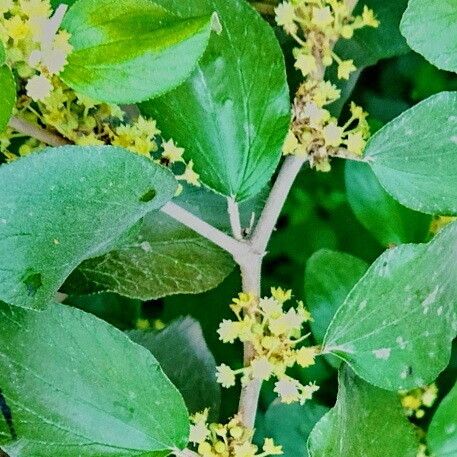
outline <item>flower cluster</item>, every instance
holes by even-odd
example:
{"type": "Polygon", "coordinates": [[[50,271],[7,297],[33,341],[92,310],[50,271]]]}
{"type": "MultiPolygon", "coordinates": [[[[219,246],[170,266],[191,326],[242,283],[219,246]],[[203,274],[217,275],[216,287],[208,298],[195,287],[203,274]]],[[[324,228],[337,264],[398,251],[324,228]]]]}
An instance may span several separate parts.
{"type": "Polygon", "coordinates": [[[252,443],[253,430],[246,428],[241,422],[240,418],[236,416],[230,420],[227,424],[207,423],[208,419],[208,409],[200,413],[198,413],[191,417],[191,425],[189,441],[195,445],[199,454],[204,457],[264,457],[283,454],[282,447],[274,444],[273,440],[269,438],[265,439],[262,448],[262,452],[258,453],[258,447],[252,443]]]}
{"type": "Polygon", "coordinates": [[[425,416],[425,412],[424,408],[431,408],[436,400],[438,394],[438,390],[436,384],[432,384],[421,388],[418,388],[408,391],[401,392],[401,402],[405,412],[408,417],[413,417],[420,419],[425,416]]]}
{"type": "Polygon", "coordinates": [[[277,23],[289,34],[293,37],[300,46],[294,50],[296,59],[295,66],[302,71],[303,76],[318,77],[314,79],[322,79],[320,66],[328,67],[336,62],[338,66],[338,79],[349,79],[350,74],[356,70],[353,61],[340,59],[333,50],[335,44],[340,38],[351,39],[355,30],[365,27],[378,27],[379,23],[376,19],[372,10],[365,6],[361,16],[353,16],[346,0],[290,0],[290,2],[282,2],[275,10],[277,23]]]}
{"type": "Polygon", "coordinates": [[[337,75],[339,79],[348,79],[356,69],[353,60],[342,60],[333,50],[335,44],[340,38],[347,39],[351,38],[356,30],[366,26],[375,27],[379,25],[372,10],[365,7],[360,16],[353,16],[345,0],[290,0],[279,5],[275,10],[277,23],[283,27],[287,33],[291,35],[299,45],[294,51],[295,65],[302,73],[305,78],[296,95],[293,108],[293,121],[283,149],[284,154],[304,155],[309,159],[310,165],[321,171],[330,171],[330,157],[340,156],[345,157],[356,157],[362,155],[369,135],[369,129],[366,120],[367,114],[355,104],[351,104],[351,116],[344,126],[339,126],[337,121],[325,107],[340,98],[342,92],[333,84],[324,80],[325,69],[336,62],[337,66],[337,75]]]}
{"type": "Polygon", "coordinates": [[[282,402],[287,403],[298,402],[303,403],[310,398],[318,388],[315,384],[304,385],[286,374],[286,369],[296,364],[302,367],[308,367],[314,364],[315,358],[319,351],[317,347],[307,347],[302,345],[309,335],[302,335],[302,325],[311,320],[311,315],[300,301],[296,308],[291,307],[286,311],[283,306],[291,297],[291,291],[285,291],[279,288],[271,288],[271,297],[258,299],[250,294],[240,293],[230,306],[236,316],[237,320],[223,320],[219,327],[218,332],[220,339],[226,343],[233,343],[236,339],[252,345],[255,355],[249,366],[235,370],[224,364],[220,365],[217,369],[217,380],[225,387],[232,387],[235,383],[236,375],[241,374],[243,384],[253,380],[267,380],[273,377],[277,379],[274,390],[279,396],[282,402]]]}
{"type": "Polygon", "coordinates": [[[52,87],[51,79],[53,75],[58,75],[63,69],[67,61],[67,57],[72,48],[69,42],[70,35],[65,31],[59,29],[66,7],[62,6],[57,9],[55,13],[51,18],[52,9],[49,1],[41,0],[2,0],[0,7],[0,39],[4,44],[6,51],[7,62],[25,82],[26,91],[30,98],[36,101],[41,100],[50,94],[52,87]]]}
{"type": "MultiPolygon", "coordinates": [[[[17,76],[19,93],[15,110],[15,114],[32,123],[64,137],[72,143],[83,146],[109,144],[125,148],[135,153],[149,157],[157,162],[170,167],[178,179],[183,180],[194,185],[199,185],[199,176],[193,169],[193,162],[186,163],[183,157],[184,149],[176,146],[173,140],[165,141],[160,137],[160,131],[153,120],[145,119],[136,112],[126,112],[116,105],[99,102],[76,92],[70,88],[60,79],[59,74],[66,64],[68,56],[72,49],[69,43],[70,34],[59,28],[65,12],[65,7],[59,7],[53,15],[50,0],[2,0],[0,7],[0,40],[4,45],[7,56],[7,62],[17,76]]],[[[10,129],[0,134],[0,152],[9,160],[14,160],[19,155],[24,155],[44,147],[37,140],[27,139],[12,153],[14,139],[23,136],[10,129]]]]}

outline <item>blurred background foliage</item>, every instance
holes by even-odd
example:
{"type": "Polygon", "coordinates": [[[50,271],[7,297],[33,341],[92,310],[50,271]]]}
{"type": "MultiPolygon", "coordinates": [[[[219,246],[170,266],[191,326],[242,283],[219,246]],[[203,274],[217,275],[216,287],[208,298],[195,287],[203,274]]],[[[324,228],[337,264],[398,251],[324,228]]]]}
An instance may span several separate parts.
{"type": "MultiPolygon", "coordinates": [[[[341,160],[334,160],[330,173],[321,173],[307,169],[301,172],[288,199],[269,246],[263,273],[263,289],[266,294],[272,285],[293,289],[294,297],[304,300],[307,286],[305,279],[306,264],[312,254],[322,249],[345,252],[359,258],[370,264],[386,249],[399,243],[427,241],[433,222],[429,216],[416,213],[403,207],[388,196],[363,164],[354,163],[346,164],[341,160]]],[[[176,295],[157,300],[144,302],[129,299],[110,293],[67,297],[66,303],[93,313],[122,330],[137,329],[159,330],[182,316],[191,316],[200,323],[204,339],[217,364],[225,363],[233,367],[242,366],[242,350],[240,346],[223,344],[218,340],[216,330],[222,319],[232,317],[228,305],[240,289],[239,272],[234,270],[216,289],[198,295],[176,295]]],[[[350,99],[361,105],[369,114],[369,121],[373,132],[418,102],[438,92],[457,89],[456,75],[439,70],[400,43],[395,53],[402,55],[382,60],[364,69],[344,89],[350,99]]],[[[295,373],[302,382],[315,381],[321,386],[315,400],[303,406],[278,404],[268,382],[263,387],[257,425],[257,436],[271,435],[284,445],[288,456],[306,456],[306,450],[303,444],[313,424],[334,404],[337,390],[337,372],[327,360],[319,359],[315,366],[295,373]]],[[[457,350],[456,346],[450,365],[437,381],[441,399],[454,384],[457,374],[457,350]]],[[[220,419],[224,420],[236,411],[239,387],[221,391],[220,419]]],[[[291,42],[277,29],[278,37],[291,67],[291,42]]],[[[293,68],[289,68],[289,80],[292,95],[299,82],[299,76],[293,68]]],[[[424,429],[433,413],[427,412],[423,419],[414,419],[424,429]]],[[[334,107],[336,112],[341,110],[343,117],[347,116],[348,102],[344,106],[334,107]]]]}

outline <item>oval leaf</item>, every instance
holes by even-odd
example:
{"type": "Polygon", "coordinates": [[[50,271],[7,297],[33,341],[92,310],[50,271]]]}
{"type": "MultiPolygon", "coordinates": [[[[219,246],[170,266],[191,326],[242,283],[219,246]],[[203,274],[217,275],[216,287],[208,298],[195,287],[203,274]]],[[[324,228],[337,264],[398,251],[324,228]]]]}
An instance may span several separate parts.
{"type": "Polygon", "coordinates": [[[99,101],[118,103],[133,103],[163,94],[183,82],[193,70],[208,44],[211,27],[211,11],[199,17],[178,18],[153,1],[147,0],[123,0],[120,5],[117,0],[78,0],[69,10],[64,19],[62,27],[72,34],[70,42],[74,49],[68,57],[68,63],[60,77],[72,88],[99,101]]]}
{"type": "Polygon", "coordinates": [[[388,246],[412,242],[424,242],[428,234],[431,221],[430,216],[414,211],[400,204],[385,191],[368,165],[361,162],[347,161],[345,168],[346,191],[349,204],[357,218],[374,237],[384,246],[388,246]]]}
{"type": "Polygon", "coordinates": [[[15,305],[27,307],[39,307],[48,303],[73,269],[84,260],[106,252],[114,241],[148,212],[161,206],[172,197],[176,189],[176,181],[169,171],[147,159],[118,148],[108,146],[100,147],[85,147],[68,146],[59,148],[51,148],[0,167],[0,180],[3,190],[0,208],[0,299],[15,305]]]}
{"type": "Polygon", "coordinates": [[[12,113],[16,100],[16,86],[14,77],[9,67],[5,65],[0,67],[0,86],[1,90],[0,95],[0,132],[5,130],[11,117],[12,113]]]}
{"type": "Polygon", "coordinates": [[[449,362],[452,341],[457,333],[457,309],[455,303],[457,292],[457,223],[453,223],[441,231],[430,243],[421,245],[405,245],[389,250],[377,259],[365,275],[352,290],[338,311],[330,325],[324,341],[324,352],[330,352],[347,361],[357,374],[374,385],[390,390],[407,389],[431,383],[449,362]]]}
{"type": "MultiPolygon", "coordinates": [[[[178,88],[165,96],[142,105],[141,109],[144,114],[160,119],[160,127],[165,136],[172,137],[182,146],[186,148],[185,157],[193,160],[202,182],[213,190],[226,196],[231,196],[241,201],[253,196],[263,188],[273,174],[281,155],[281,150],[290,119],[289,98],[282,52],[271,28],[244,0],[194,0],[190,2],[181,2],[175,7],[183,16],[204,15],[214,10],[218,13],[222,26],[222,33],[211,37],[207,51],[191,78],[178,88]]],[[[175,0],[161,0],[161,4],[170,8],[176,4],[175,0]]]]}
{"type": "Polygon", "coordinates": [[[130,341],[128,337],[99,319],[76,309],[54,303],[41,312],[0,304],[0,385],[4,402],[10,413],[8,423],[0,419],[0,444],[9,443],[2,448],[12,456],[47,457],[54,454],[62,457],[139,456],[150,457],[167,455],[172,449],[186,447],[189,426],[186,409],[181,395],[163,373],[158,363],[149,351],[130,341]]]}
{"type": "Polygon", "coordinates": [[[433,64],[440,69],[457,72],[457,3],[452,0],[435,0],[431,2],[427,0],[409,0],[409,3],[401,23],[401,31],[412,49],[422,55],[433,64]]]}
{"type": "Polygon", "coordinates": [[[453,215],[457,214],[457,157],[457,92],[444,92],[431,97],[405,112],[385,126],[372,137],[366,149],[366,156],[373,170],[383,187],[396,199],[405,206],[426,213],[446,215],[453,215]]]}
{"type": "Polygon", "coordinates": [[[457,383],[442,401],[433,417],[428,430],[427,441],[430,449],[434,457],[451,457],[457,455],[457,383]]]}
{"type": "Polygon", "coordinates": [[[308,445],[311,457],[416,457],[419,448],[419,444],[412,426],[407,420],[404,414],[397,394],[377,388],[365,382],[353,374],[349,368],[345,366],[339,372],[339,388],[336,406],[320,420],[311,433],[308,445]]]}

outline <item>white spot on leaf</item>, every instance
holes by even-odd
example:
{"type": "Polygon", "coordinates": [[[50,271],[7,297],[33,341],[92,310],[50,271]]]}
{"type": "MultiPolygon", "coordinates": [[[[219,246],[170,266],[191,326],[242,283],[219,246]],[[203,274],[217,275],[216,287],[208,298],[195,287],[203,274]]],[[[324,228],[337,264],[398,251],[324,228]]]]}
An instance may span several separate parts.
{"type": "Polygon", "coordinates": [[[380,359],[385,360],[389,359],[391,351],[391,349],[389,348],[383,348],[375,350],[372,351],[376,358],[380,359]]]}

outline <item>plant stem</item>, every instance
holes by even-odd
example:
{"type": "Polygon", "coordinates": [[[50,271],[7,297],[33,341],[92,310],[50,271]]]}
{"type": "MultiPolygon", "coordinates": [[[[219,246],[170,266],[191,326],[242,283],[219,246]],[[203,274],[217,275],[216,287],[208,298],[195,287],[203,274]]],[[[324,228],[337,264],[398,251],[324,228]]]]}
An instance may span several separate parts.
{"type": "Polygon", "coordinates": [[[238,240],[242,240],[243,236],[242,233],[242,229],[240,219],[240,214],[238,204],[233,198],[227,196],[227,204],[230,221],[233,237],[238,240]]]}
{"type": "Polygon", "coordinates": [[[162,212],[185,225],[204,237],[211,241],[218,246],[231,254],[237,262],[245,259],[247,254],[246,243],[236,240],[230,236],[209,224],[173,202],[167,202],[161,209],[162,212]]]}
{"type": "Polygon", "coordinates": [[[270,193],[263,211],[259,219],[257,226],[251,239],[251,244],[255,252],[264,252],[271,236],[287,197],[295,179],[306,160],[305,156],[288,156],[285,160],[278,175],[277,179],[270,193]]]}
{"type": "Polygon", "coordinates": [[[11,128],[18,132],[22,133],[30,137],[37,139],[42,142],[49,145],[54,146],[61,146],[70,144],[70,141],[66,139],[59,135],[54,134],[32,123],[20,118],[16,117],[12,117],[8,124],[11,128]]]}

